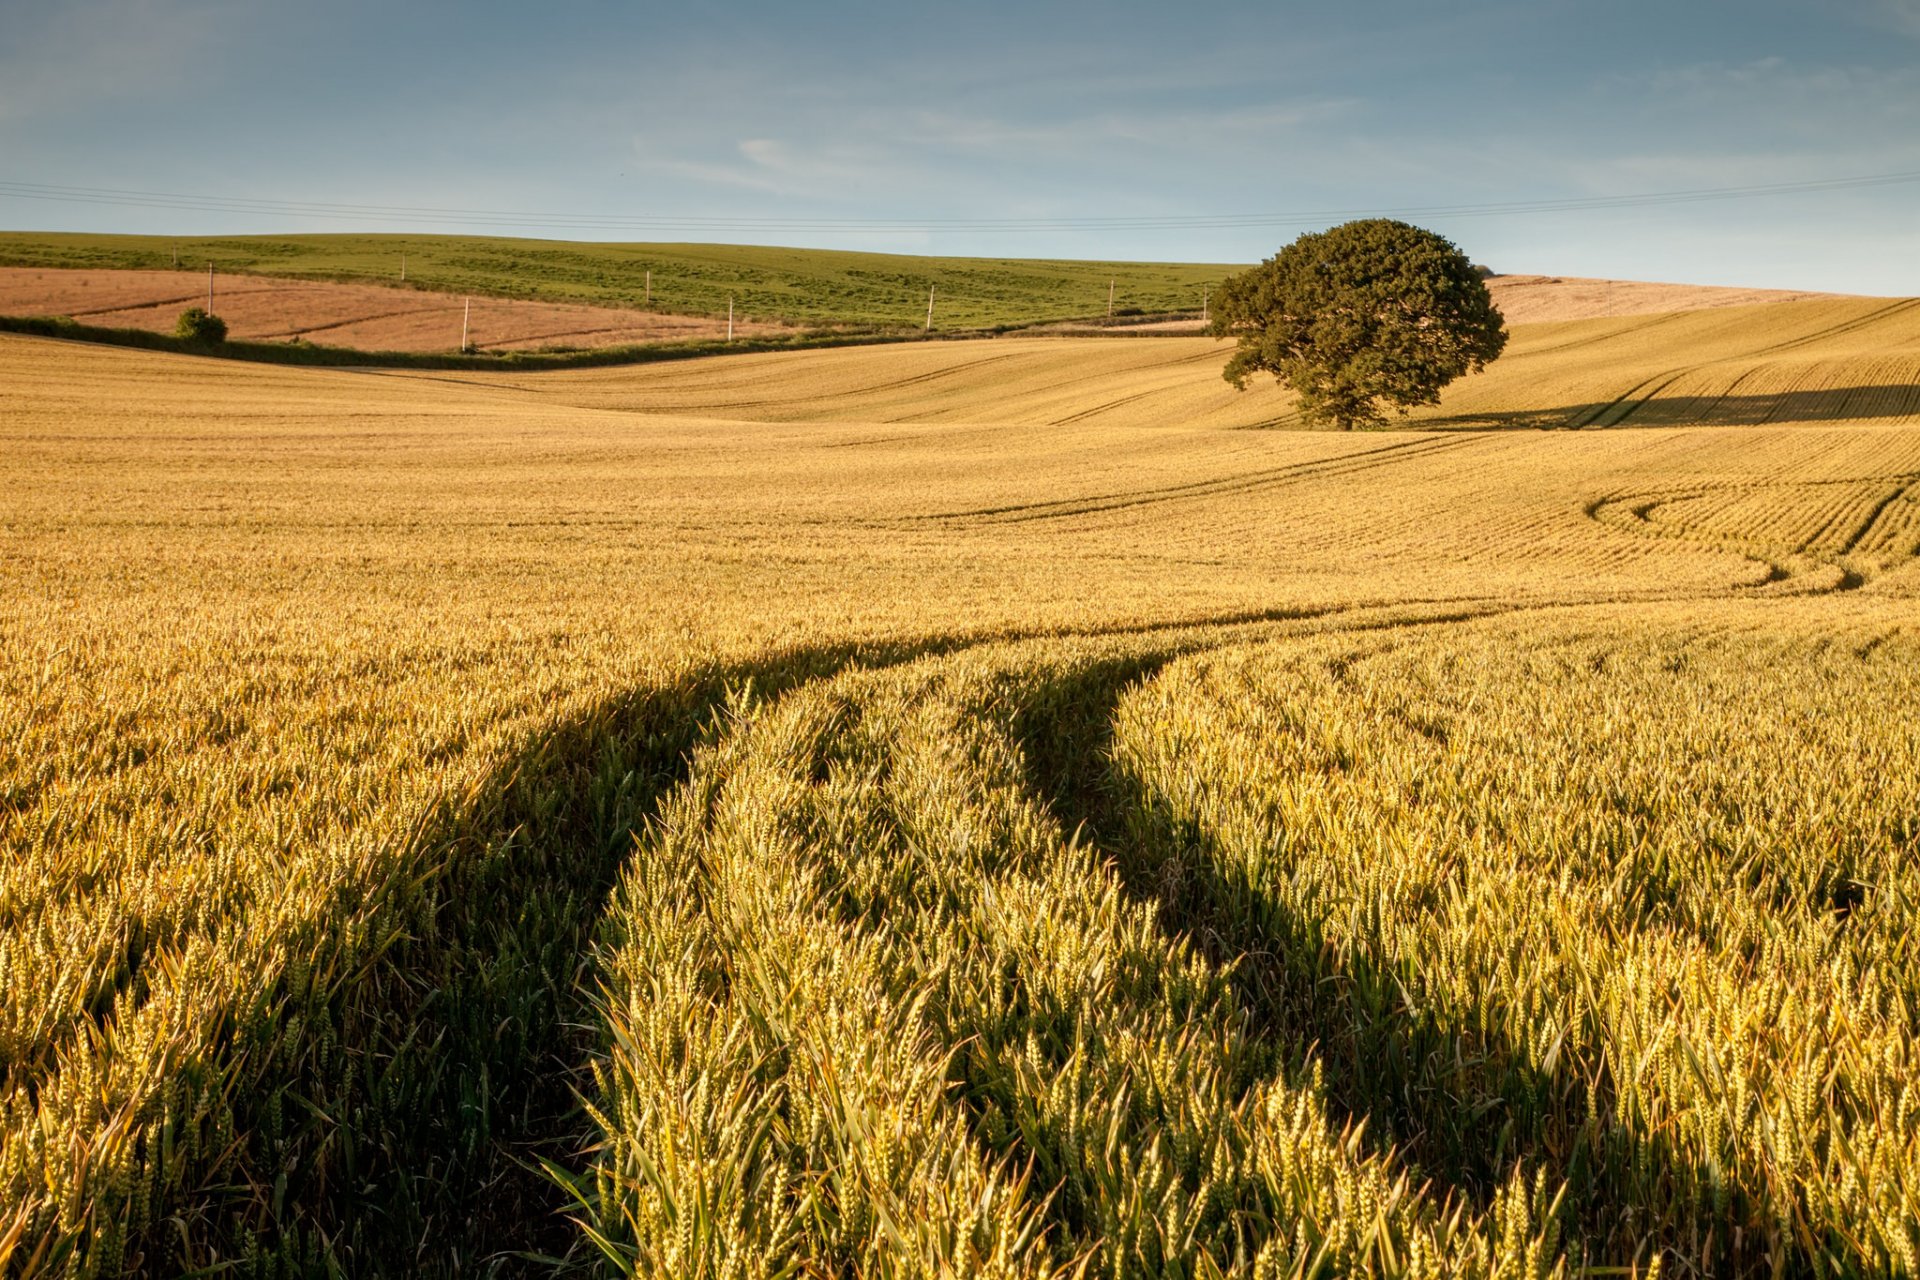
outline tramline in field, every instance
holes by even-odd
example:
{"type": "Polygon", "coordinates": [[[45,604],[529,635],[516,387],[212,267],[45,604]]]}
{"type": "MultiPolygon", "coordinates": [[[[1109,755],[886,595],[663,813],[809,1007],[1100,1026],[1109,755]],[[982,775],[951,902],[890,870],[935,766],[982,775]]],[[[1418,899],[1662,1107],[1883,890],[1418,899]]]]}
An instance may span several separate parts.
{"type": "Polygon", "coordinates": [[[1296,432],[1282,391],[1231,392],[1208,340],[1015,340],[807,352],[541,375],[291,369],[2,337],[0,564],[0,1275],[524,1273],[547,1265],[584,1274],[1146,1276],[1911,1275],[1920,1264],[1914,916],[1916,419],[1920,312],[1866,299],[1521,326],[1501,361],[1392,433],[1296,432]]]}

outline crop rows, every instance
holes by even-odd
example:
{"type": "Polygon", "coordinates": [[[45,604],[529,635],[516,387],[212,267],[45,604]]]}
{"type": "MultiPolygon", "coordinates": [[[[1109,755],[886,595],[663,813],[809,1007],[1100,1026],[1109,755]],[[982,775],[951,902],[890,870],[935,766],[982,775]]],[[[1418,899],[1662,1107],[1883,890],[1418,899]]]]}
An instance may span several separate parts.
{"type": "MultiPolygon", "coordinates": [[[[0,1276],[442,1274],[1194,1276],[1675,1274],[1912,1275],[1916,1202],[1912,824],[1920,783],[1912,613],[1915,450],[1904,427],[1840,422],[1641,432],[1422,432],[1385,438],[1259,431],[1207,408],[1182,345],[1038,342],[737,360],[636,374],[460,379],[250,368],[0,338],[6,485],[0,522],[0,1276]]],[[[1744,342],[1872,342],[1903,318],[1836,309],[1744,342]]]]}
{"type": "Polygon", "coordinates": [[[1836,299],[1531,326],[1517,332],[1508,352],[1483,376],[1450,390],[1442,406],[1416,414],[1416,420],[1448,425],[1491,425],[1557,428],[1746,428],[1807,424],[1911,423],[1920,412],[1920,309],[1909,300],[1836,299]]]}
{"type": "Polygon", "coordinates": [[[1065,687],[1128,653],[1083,656],[1057,645],[843,679],[767,706],[739,705],[637,853],[609,914],[604,1011],[611,1054],[596,1074],[602,1158],[579,1190],[595,1238],[617,1270],[646,1276],[915,1275],[1286,1276],[1311,1272],[1514,1277],[1559,1274],[1552,1190],[1524,1168],[1513,1172],[1484,1214],[1422,1190],[1354,1125],[1329,1118],[1321,1073],[1291,1046],[1254,1033],[1228,971],[1199,955],[1032,794],[1022,720],[1061,729],[1065,687]]]}
{"type": "Polygon", "coordinates": [[[1184,663],[1122,702],[1113,734],[1131,844],[1224,947],[1251,955],[1242,982],[1266,1020],[1320,1046],[1347,1104],[1376,1118],[1434,1175],[1475,1186],[1515,1158],[1547,1159],[1567,1183],[1574,1238],[1592,1262],[1625,1263],[1652,1241],[1700,1274],[1911,1274],[1920,1244],[1920,1099],[1916,1094],[1916,968],[1907,947],[1920,741],[1911,730],[1912,650],[1904,640],[1878,645],[1863,659],[1829,649],[1830,632],[1797,639],[1763,630],[1675,643],[1628,617],[1603,630],[1502,626],[1369,646],[1270,647],[1184,663]]]}
{"type": "Polygon", "coordinates": [[[592,1237],[617,1272],[642,1275],[919,1274],[1049,1275],[1536,1274],[1664,1264],[1682,1274],[1909,1274],[1920,1243],[1920,1123],[1915,968],[1905,943],[1920,775],[1912,644],[1899,639],[1835,657],[1826,617],[1737,608],[1715,619],[1662,611],[1244,643],[1019,646],[847,677],[731,711],[633,856],[603,931],[607,1057],[595,1071],[599,1162],[574,1185],[592,1237]]]}

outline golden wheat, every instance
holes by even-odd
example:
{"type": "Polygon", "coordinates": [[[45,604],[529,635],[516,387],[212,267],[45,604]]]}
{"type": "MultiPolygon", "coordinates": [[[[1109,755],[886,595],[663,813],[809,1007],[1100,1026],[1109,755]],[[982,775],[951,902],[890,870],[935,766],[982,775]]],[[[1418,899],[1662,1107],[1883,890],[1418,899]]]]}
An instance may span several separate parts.
{"type": "Polygon", "coordinates": [[[1278,392],[1234,397],[1207,342],[1032,340],[783,355],[529,378],[292,371],[0,338],[0,566],[0,1274],[475,1270],[546,1231],[555,1201],[517,1171],[536,1153],[574,1195],[571,1260],[641,1274],[1545,1275],[1586,1265],[1910,1274],[1916,1220],[1909,919],[1915,557],[1912,308],[1812,302],[1521,330],[1510,356],[1409,433],[1351,436],[1238,429],[1286,420],[1278,392]],[[1599,404],[1608,432],[1459,430],[1599,404]]]}

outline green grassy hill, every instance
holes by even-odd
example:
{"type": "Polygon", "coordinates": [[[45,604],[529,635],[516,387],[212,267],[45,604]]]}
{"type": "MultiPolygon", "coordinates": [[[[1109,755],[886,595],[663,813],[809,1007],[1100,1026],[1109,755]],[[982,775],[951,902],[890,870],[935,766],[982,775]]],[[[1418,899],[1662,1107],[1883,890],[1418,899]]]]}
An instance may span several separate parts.
{"type": "Polygon", "coordinates": [[[1203,286],[1241,268],[1237,266],[936,257],[733,245],[593,243],[492,237],[409,235],[315,235],[178,238],[154,236],[0,232],[0,265],[72,268],[166,269],[214,263],[222,271],[302,278],[399,283],[404,252],[407,284],[434,290],[629,306],[648,304],[647,272],[652,272],[651,304],[656,310],[724,315],[731,295],[740,316],[811,324],[918,325],[925,319],[929,286],[935,289],[936,324],[943,328],[993,327],[1106,314],[1109,281],[1114,282],[1116,309],[1151,313],[1199,309],[1203,286]]]}

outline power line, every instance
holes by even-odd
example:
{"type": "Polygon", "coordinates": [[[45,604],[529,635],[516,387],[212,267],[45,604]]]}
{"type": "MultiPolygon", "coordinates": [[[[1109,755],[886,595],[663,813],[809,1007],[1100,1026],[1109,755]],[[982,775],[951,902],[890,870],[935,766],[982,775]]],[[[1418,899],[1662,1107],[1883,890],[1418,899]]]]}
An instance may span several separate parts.
{"type": "Polygon", "coordinates": [[[72,186],[0,180],[0,198],[64,203],[348,221],[596,231],[727,231],[761,233],[916,234],[934,231],[1008,232],[1189,230],[1315,226],[1365,216],[1482,218],[1649,207],[1897,186],[1920,182],[1920,171],[1843,178],[1627,194],[1497,202],[1216,215],[1085,216],[1081,217],[876,219],[711,217],[672,215],[613,215],[283,200],[72,186]]]}

